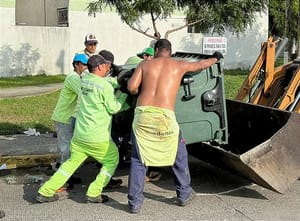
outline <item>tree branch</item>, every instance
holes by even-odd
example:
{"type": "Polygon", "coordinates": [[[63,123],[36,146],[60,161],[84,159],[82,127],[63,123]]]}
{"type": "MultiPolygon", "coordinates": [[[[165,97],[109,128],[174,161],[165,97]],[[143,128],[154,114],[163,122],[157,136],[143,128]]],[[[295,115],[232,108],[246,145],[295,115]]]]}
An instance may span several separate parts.
{"type": "MultiPolygon", "coordinates": [[[[152,11],[151,10],[151,15],[152,25],[154,32],[154,33],[158,33],[158,31],[156,25],[156,21],[159,17],[159,15],[155,18],[154,19],[154,15],[152,11]]],[[[150,37],[157,40],[159,38],[154,36],[154,35],[152,36],[150,37]]]]}
{"type": "Polygon", "coordinates": [[[182,29],[186,27],[194,25],[203,21],[205,19],[199,19],[201,20],[197,20],[193,22],[189,23],[186,21],[185,25],[179,27],[174,29],[168,30],[165,34],[165,38],[167,39],[169,35],[170,34],[177,31],[182,29]]]}

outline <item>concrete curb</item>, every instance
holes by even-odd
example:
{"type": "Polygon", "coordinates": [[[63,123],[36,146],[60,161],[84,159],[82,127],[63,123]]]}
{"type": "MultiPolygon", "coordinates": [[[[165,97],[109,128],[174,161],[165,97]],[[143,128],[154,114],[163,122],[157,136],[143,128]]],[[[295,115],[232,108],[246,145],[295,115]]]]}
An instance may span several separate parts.
{"type": "Polygon", "coordinates": [[[28,136],[24,134],[5,136],[0,136],[0,166],[5,164],[5,167],[8,169],[37,166],[40,165],[48,165],[51,163],[56,161],[59,157],[59,151],[57,145],[57,139],[53,137],[52,133],[48,134],[42,134],[39,136],[28,136]]]}

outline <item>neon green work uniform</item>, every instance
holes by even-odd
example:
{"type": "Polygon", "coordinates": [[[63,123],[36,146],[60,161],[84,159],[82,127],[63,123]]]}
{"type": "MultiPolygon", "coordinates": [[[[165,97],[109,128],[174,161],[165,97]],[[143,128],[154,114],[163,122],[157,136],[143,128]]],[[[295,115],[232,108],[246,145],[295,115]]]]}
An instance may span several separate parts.
{"type": "Polygon", "coordinates": [[[75,107],[77,103],[78,94],[80,93],[80,76],[75,71],[66,76],[62,90],[61,90],[59,98],[51,118],[54,122],[55,129],[57,133],[57,143],[60,150],[60,156],[59,163],[61,164],[65,162],[70,156],[70,144],[73,134],[73,128],[71,124],[71,116],[74,111],[75,107]]]}
{"type": "Polygon", "coordinates": [[[56,190],[61,187],[84,161],[87,157],[91,156],[92,157],[102,164],[101,170],[94,181],[90,185],[87,191],[87,196],[94,197],[98,197],[114,173],[119,161],[119,157],[118,150],[111,138],[111,127],[112,115],[118,112],[121,108],[127,97],[127,94],[121,93],[117,98],[114,94],[114,89],[111,84],[104,78],[99,77],[93,74],[89,73],[82,78],[81,85],[81,99],[75,127],[74,135],[71,142],[71,156],[45,184],[39,189],[39,193],[44,196],[53,196],[56,190]]]}
{"type": "Polygon", "coordinates": [[[57,104],[52,115],[51,119],[58,122],[69,124],[71,124],[71,117],[75,108],[77,101],[78,94],[80,93],[80,76],[75,72],[71,72],[66,78],[64,82],[64,86],[62,90],[61,91],[57,104]]]}

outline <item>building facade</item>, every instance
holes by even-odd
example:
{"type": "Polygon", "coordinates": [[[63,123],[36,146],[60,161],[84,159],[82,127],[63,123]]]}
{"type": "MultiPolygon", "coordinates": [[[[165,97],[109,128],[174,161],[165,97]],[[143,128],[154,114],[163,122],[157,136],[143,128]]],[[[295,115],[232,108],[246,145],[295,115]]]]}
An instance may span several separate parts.
{"type": "MultiPolygon", "coordinates": [[[[112,11],[108,10],[102,13],[97,13],[96,16],[89,16],[86,8],[87,4],[91,0],[1,0],[0,5],[0,12],[1,18],[0,25],[1,29],[0,46],[0,77],[7,77],[42,74],[51,75],[62,74],[66,74],[72,71],[72,59],[75,53],[84,49],[84,38],[87,33],[91,33],[95,34],[99,41],[98,50],[104,49],[112,51],[115,56],[115,64],[122,64],[131,56],[141,51],[143,48],[148,47],[152,39],[145,36],[131,29],[121,21],[120,17],[112,11]]],[[[268,15],[266,14],[258,14],[256,23],[244,33],[237,36],[227,32],[222,36],[209,36],[199,33],[190,33],[187,28],[173,33],[168,37],[173,46],[173,51],[203,53],[203,44],[205,38],[217,37],[221,37],[226,40],[226,54],[224,60],[224,68],[228,69],[243,68],[250,68],[255,61],[260,51],[260,43],[267,40],[268,36],[268,15]]],[[[184,16],[175,14],[167,20],[163,21],[158,24],[158,29],[162,35],[170,29],[173,29],[182,25],[184,21],[184,16]]],[[[153,33],[150,19],[145,18],[142,22],[144,27],[149,27],[149,34],[153,33]]]]}

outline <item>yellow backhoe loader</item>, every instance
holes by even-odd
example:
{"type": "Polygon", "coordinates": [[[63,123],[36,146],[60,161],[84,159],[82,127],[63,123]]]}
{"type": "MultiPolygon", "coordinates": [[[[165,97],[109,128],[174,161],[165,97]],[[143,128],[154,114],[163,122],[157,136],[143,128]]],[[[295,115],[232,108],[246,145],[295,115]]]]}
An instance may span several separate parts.
{"type": "Polygon", "coordinates": [[[285,46],[287,42],[287,39],[281,39],[274,41],[272,37],[269,37],[268,41],[263,43],[261,48],[261,52],[239,91],[235,99],[241,101],[245,100],[247,96],[246,102],[277,108],[281,110],[292,111],[300,113],[300,60],[299,58],[282,65],[275,67],[275,62],[281,51],[285,46]]]}

